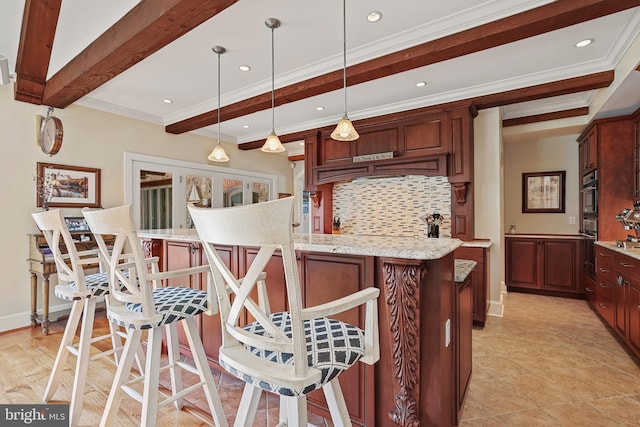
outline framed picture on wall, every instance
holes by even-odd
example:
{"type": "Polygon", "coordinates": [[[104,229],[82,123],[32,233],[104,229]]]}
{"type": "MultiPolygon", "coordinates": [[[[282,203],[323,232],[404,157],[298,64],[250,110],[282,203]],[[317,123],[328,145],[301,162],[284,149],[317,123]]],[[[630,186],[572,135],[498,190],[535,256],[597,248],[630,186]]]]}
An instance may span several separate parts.
{"type": "Polygon", "coordinates": [[[95,208],[100,207],[100,169],[56,164],[37,162],[37,207],[91,207],[95,208]]]}
{"type": "Polygon", "coordinates": [[[522,213],[565,213],[565,179],[566,171],[522,173],[522,213]]]}

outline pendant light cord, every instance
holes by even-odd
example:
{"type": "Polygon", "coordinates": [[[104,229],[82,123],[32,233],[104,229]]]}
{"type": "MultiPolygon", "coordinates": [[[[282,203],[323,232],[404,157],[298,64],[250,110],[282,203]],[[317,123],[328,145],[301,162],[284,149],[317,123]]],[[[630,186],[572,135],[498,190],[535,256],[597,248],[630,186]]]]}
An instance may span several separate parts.
{"type": "Polygon", "coordinates": [[[346,85],[347,87],[346,78],[346,51],[347,47],[346,40],[346,0],[343,0],[343,77],[344,99],[344,115],[347,116],[347,92],[346,85]]]}
{"type": "Polygon", "coordinates": [[[272,110],[272,133],[275,133],[275,116],[274,107],[275,109],[274,92],[275,88],[274,79],[275,70],[274,63],[274,28],[272,25],[271,30],[271,59],[272,65],[271,69],[272,73],[272,94],[271,98],[272,110]]]}
{"type": "Polygon", "coordinates": [[[220,125],[221,115],[220,108],[221,110],[220,95],[220,83],[221,77],[220,73],[221,67],[220,69],[220,64],[221,58],[220,60],[221,53],[217,53],[218,59],[218,83],[217,88],[218,94],[218,110],[217,114],[218,126],[218,145],[221,145],[220,136],[220,125]]]}

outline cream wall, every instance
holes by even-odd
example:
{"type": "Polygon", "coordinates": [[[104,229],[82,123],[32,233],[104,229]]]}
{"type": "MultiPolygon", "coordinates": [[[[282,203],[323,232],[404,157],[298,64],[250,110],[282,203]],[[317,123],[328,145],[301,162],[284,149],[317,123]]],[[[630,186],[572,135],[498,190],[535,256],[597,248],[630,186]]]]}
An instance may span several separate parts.
{"type": "Polygon", "coordinates": [[[503,311],[502,294],[502,284],[504,280],[504,242],[503,225],[504,221],[503,196],[504,192],[503,173],[503,145],[501,133],[501,116],[499,107],[480,111],[474,122],[474,225],[476,238],[487,238],[491,240],[492,244],[490,248],[488,297],[489,301],[489,314],[501,316],[503,311]]]}
{"type": "MultiPolygon", "coordinates": [[[[125,151],[203,163],[207,163],[206,158],[214,144],[212,138],[192,134],[176,135],[167,134],[162,126],[125,118],[83,107],[71,106],[63,110],[56,110],[54,114],[64,122],[64,140],[62,150],[54,157],[45,156],[35,142],[35,115],[45,115],[46,107],[13,101],[13,84],[0,86],[0,127],[2,131],[0,165],[0,189],[4,203],[2,216],[3,230],[0,248],[0,266],[2,273],[0,284],[0,332],[28,325],[30,312],[30,277],[27,269],[28,243],[26,234],[38,231],[29,214],[36,209],[35,185],[33,179],[36,173],[36,163],[41,162],[101,168],[101,197],[103,208],[124,203],[124,155],[125,151]]],[[[278,192],[292,193],[292,170],[286,155],[272,155],[263,153],[258,150],[239,151],[234,144],[224,144],[231,158],[228,167],[274,174],[278,177],[278,192]]],[[[62,301],[53,298],[51,302],[52,309],[62,301]]],[[[69,209],[66,214],[78,214],[77,210],[69,209]]]]}
{"type": "Polygon", "coordinates": [[[504,144],[504,167],[505,189],[504,232],[508,232],[510,225],[515,225],[518,233],[578,234],[579,230],[579,194],[578,171],[578,144],[576,140],[578,135],[561,136],[514,142],[508,142],[504,144]],[[566,171],[566,200],[565,213],[522,213],[522,173],[539,172],[546,171],[566,171]]]}

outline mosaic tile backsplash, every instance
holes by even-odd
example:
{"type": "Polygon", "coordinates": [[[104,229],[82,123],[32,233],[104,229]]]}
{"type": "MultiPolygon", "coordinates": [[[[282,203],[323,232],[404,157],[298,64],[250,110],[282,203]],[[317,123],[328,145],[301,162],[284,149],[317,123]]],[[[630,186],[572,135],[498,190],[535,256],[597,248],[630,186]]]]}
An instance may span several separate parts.
{"type": "Polygon", "coordinates": [[[439,237],[451,237],[451,190],[447,177],[405,176],[400,177],[358,180],[333,185],[333,216],[340,218],[340,231],[344,234],[379,235],[414,237],[419,236],[427,237],[427,223],[422,217],[436,213],[443,215],[444,219],[439,228],[439,237]]]}

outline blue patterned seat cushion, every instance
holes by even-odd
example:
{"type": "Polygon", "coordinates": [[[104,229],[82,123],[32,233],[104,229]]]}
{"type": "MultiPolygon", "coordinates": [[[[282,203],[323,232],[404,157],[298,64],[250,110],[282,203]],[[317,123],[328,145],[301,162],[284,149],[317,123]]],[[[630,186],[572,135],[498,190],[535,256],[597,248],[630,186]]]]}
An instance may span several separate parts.
{"type": "MultiPolygon", "coordinates": [[[[149,329],[179,321],[188,317],[197,315],[207,310],[207,292],[202,290],[193,289],[184,287],[171,286],[153,289],[153,298],[155,305],[156,312],[162,316],[161,321],[139,325],[124,322],[120,319],[109,319],[116,323],[127,328],[149,329]]],[[[132,312],[143,313],[143,308],[141,303],[126,303],[125,307],[132,312]]]]}
{"type": "MultiPolygon", "coordinates": [[[[84,276],[87,288],[91,293],[87,297],[96,297],[108,294],[109,292],[109,283],[106,273],[97,273],[84,276]]],[[[58,285],[55,289],[55,294],[58,298],[69,301],[85,298],[85,296],[74,295],[74,292],[77,292],[77,286],[75,282],[71,282],[65,285],[58,285]]]]}
{"type": "MultiPolygon", "coordinates": [[[[317,383],[312,384],[300,389],[295,389],[265,382],[238,371],[222,361],[220,361],[224,368],[240,379],[264,390],[286,396],[299,396],[304,395],[322,387],[359,360],[364,355],[364,332],[356,327],[334,319],[324,318],[318,318],[304,321],[305,334],[307,346],[307,355],[308,365],[321,370],[321,380],[317,383]]],[[[247,347],[254,355],[272,362],[284,364],[293,364],[293,355],[289,353],[283,353],[247,347]]],[[[274,324],[288,336],[291,337],[291,331],[290,316],[288,312],[272,313],[270,317],[274,324]]],[[[257,321],[246,326],[246,330],[259,335],[265,335],[265,330],[257,321]]]]}

